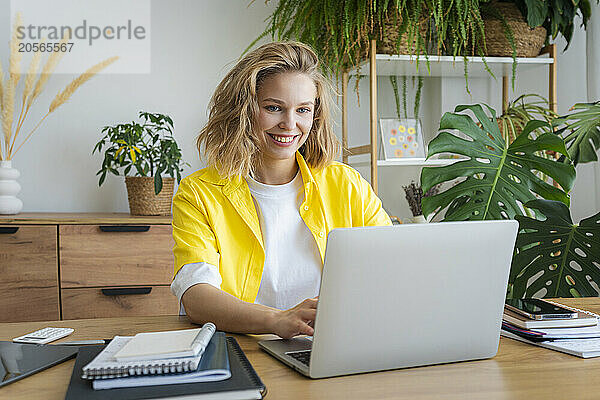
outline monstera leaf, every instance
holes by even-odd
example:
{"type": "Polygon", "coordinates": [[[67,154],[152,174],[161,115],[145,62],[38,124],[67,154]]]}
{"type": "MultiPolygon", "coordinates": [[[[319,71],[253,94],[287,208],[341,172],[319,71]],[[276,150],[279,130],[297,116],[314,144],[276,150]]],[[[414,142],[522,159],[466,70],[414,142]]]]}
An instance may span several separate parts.
{"type": "Polygon", "coordinates": [[[439,214],[448,207],[444,220],[475,220],[508,219],[524,213],[523,204],[536,198],[535,193],[543,198],[560,201],[568,205],[570,200],[564,190],[570,190],[575,178],[575,170],[572,165],[558,162],[541,156],[542,152],[551,151],[568,155],[563,141],[559,136],[549,132],[543,133],[542,127],[549,128],[545,121],[529,121],[521,134],[509,146],[501,136],[493,108],[485,105],[491,116],[488,116],[481,105],[461,105],[456,107],[455,113],[447,113],[441,118],[439,135],[431,141],[428,148],[428,158],[438,153],[454,153],[469,158],[444,167],[424,167],[421,176],[421,183],[424,193],[439,183],[463,179],[460,183],[434,196],[426,197],[421,201],[424,215],[434,213],[439,214]],[[539,172],[544,174],[559,184],[562,188],[555,187],[538,177],[539,172]],[[457,130],[469,138],[464,139],[454,135],[445,130],[457,130]],[[478,125],[469,115],[458,113],[466,110],[471,111],[479,122],[478,125]]]}
{"type": "Polygon", "coordinates": [[[514,298],[531,297],[569,297],[596,296],[600,295],[600,227],[600,213],[581,221],[579,225],[573,223],[568,209],[562,202],[542,200],[534,200],[525,205],[530,208],[536,209],[547,218],[543,221],[521,216],[515,217],[519,222],[520,233],[518,234],[515,248],[516,252],[513,258],[509,280],[509,296],[514,298]]]}
{"type": "Polygon", "coordinates": [[[569,155],[574,164],[591,162],[598,160],[597,151],[600,150],[600,101],[593,103],[578,103],[573,106],[573,110],[580,110],[552,121],[554,126],[565,125],[556,132],[563,136],[568,149],[569,155]]]}

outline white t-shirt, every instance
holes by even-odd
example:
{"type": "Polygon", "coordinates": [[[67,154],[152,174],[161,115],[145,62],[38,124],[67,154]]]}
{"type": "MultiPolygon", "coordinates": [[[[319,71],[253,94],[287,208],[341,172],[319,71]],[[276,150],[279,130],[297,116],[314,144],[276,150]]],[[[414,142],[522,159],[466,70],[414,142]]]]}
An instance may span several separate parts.
{"type": "MultiPolygon", "coordinates": [[[[262,233],[265,251],[265,260],[261,282],[255,303],[281,309],[291,308],[305,299],[317,296],[319,292],[322,268],[321,256],[312,234],[300,216],[299,209],[303,199],[303,181],[299,172],[291,182],[281,185],[268,185],[260,183],[249,177],[247,181],[251,194],[256,206],[262,233]]],[[[199,283],[207,283],[219,289],[222,281],[217,267],[204,262],[184,265],[178,272],[171,285],[171,291],[180,299],[188,288],[199,283]]]]}

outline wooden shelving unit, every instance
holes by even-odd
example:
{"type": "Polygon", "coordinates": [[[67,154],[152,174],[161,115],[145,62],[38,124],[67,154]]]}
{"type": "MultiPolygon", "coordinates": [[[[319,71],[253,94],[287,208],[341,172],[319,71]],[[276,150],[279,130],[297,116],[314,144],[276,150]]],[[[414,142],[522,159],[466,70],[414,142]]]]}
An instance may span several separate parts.
{"type": "MultiPolygon", "coordinates": [[[[370,44],[369,60],[362,63],[356,68],[343,73],[342,80],[342,142],[344,147],[343,162],[349,164],[349,157],[364,154],[370,154],[370,162],[352,163],[356,166],[363,166],[370,165],[371,179],[371,184],[375,192],[378,193],[378,167],[397,166],[427,166],[448,165],[460,159],[437,159],[427,160],[423,159],[385,160],[378,160],[377,137],[377,76],[384,76],[464,77],[464,61],[462,57],[454,58],[450,56],[421,56],[417,57],[405,55],[385,55],[376,53],[376,41],[372,40],[370,44]],[[357,75],[359,70],[363,72],[368,70],[369,80],[369,87],[370,139],[369,144],[348,148],[348,80],[350,76],[357,75]]],[[[507,57],[467,57],[468,73],[470,77],[483,77],[490,76],[485,66],[491,70],[495,77],[502,77],[502,98],[503,110],[508,104],[509,81],[512,71],[513,58],[507,57]]],[[[556,111],[556,48],[554,44],[543,48],[538,58],[517,58],[518,71],[529,70],[539,71],[540,74],[548,70],[548,99],[553,110],[556,111]]]]}

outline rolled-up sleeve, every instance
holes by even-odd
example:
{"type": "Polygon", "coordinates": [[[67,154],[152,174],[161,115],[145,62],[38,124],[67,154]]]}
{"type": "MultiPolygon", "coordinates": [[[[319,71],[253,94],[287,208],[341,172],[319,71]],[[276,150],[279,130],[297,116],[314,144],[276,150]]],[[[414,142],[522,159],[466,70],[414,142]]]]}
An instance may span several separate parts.
{"type": "Polygon", "coordinates": [[[197,284],[206,283],[220,289],[222,279],[217,267],[207,263],[203,262],[201,263],[187,264],[180,268],[172,282],[170,288],[172,293],[177,297],[180,303],[184,294],[188,289],[197,284]]]}

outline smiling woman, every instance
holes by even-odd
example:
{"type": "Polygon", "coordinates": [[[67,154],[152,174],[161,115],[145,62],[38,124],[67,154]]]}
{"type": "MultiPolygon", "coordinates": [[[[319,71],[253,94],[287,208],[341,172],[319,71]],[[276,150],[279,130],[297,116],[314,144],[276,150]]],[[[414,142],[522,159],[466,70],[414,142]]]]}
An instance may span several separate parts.
{"type": "Polygon", "coordinates": [[[191,320],[198,323],[213,321],[220,330],[247,333],[274,333],[286,338],[301,334],[312,335],[327,235],[333,228],[392,224],[370,186],[355,170],[334,160],[339,152],[340,145],[331,127],[332,86],[321,73],[317,56],[307,45],[295,42],[277,42],[264,45],[243,57],[217,87],[210,104],[209,120],[197,139],[198,151],[208,166],[183,179],[173,201],[173,234],[175,241],[175,275],[171,288],[182,304],[191,320]]]}
{"type": "Polygon", "coordinates": [[[258,116],[258,133],[260,153],[260,161],[259,168],[254,172],[256,179],[267,184],[281,184],[289,182],[296,175],[297,169],[295,154],[304,144],[307,140],[313,124],[313,114],[315,99],[317,95],[315,85],[311,78],[304,74],[288,72],[279,74],[266,78],[259,87],[258,94],[259,111],[258,116]]]}

